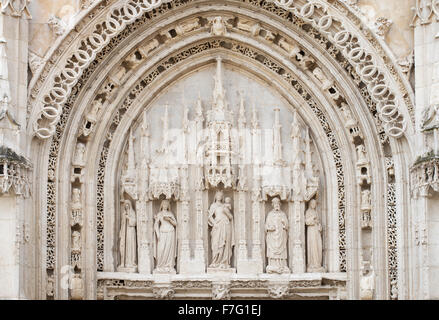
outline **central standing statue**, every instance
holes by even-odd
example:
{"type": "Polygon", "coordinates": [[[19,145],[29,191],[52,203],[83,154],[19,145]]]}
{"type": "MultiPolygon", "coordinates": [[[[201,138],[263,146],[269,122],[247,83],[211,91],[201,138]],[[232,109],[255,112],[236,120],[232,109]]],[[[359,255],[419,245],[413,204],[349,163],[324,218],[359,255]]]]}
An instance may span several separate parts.
{"type": "Polygon", "coordinates": [[[211,234],[212,261],[210,265],[211,268],[219,268],[226,269],[230,268],[234,242],[233,217],[231,210],[231,198],[226,198],[224,203],[224,195],[222,191],[217,191],[214,202],[211,205],[208,212],[208,224],[212,227],[211,234]]]}
{"type": "Polygon", "coordinates": [[[175,263],[177,248],[177,239],[175,230],[177,225],[176,219],[174,215],[170,210],[170,204],[168,200],[163,200],[161,203],[160,211],[156,214],[154,226],[155,238],[154,256],[156,260],[156,266],[155,273],[175,273],[175,263]]]}
{"type": "Polygon", "coordinates": [[[120,271],[131,272],[135,272],[137,268],[136,261],[137,246],[136,235],[136,227],[137,223],[136,218],[136,213],[132,206],[131,201],[125,200],[123,204],[121,216],[121,227],[119,236],[120,246],[121,262],[118,269],[120,271]]]}
{"type": "Polygon", "coordinates": [[[280,199],[276,197],[272,201],[273,209],[268,214],[266,220],[265,229],[267,234],[266,236],[267,258],[268,258],[267,273],[289,273],[290,271],[287,265],[288,253],[287,254],[288,234],[288,221],[287,216],[280,208],[280,199]]]}

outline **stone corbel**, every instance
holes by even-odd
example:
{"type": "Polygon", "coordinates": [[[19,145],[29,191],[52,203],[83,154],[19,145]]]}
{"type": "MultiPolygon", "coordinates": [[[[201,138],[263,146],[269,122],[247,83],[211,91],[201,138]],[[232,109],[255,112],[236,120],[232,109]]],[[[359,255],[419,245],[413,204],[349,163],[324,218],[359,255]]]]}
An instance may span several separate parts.
{"type": "Polygon", "coordinates": [[[221,282],[219,283],[212,283],[212,299],[215,300],[230,300],[231,298],[230,287],[230,283],[226,282],[221,282]]]}

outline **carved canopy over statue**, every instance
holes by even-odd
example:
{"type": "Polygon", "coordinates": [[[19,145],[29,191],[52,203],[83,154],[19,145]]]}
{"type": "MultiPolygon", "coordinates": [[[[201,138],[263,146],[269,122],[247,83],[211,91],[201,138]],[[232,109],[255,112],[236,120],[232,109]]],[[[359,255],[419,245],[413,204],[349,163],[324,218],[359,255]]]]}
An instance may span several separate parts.
{"type": "Polygon", "coordinates": [[[155,218],[154,227],[155,242],[154,251],[154,257],[156,260],[156,267],[154,271],[156,273],[175,273],[175,262],[177,251],[177,241],[176,232],[177,222],[174,215],[170,210],[170,202],[167,200],[163,200],[160,209],[155,218]]]}

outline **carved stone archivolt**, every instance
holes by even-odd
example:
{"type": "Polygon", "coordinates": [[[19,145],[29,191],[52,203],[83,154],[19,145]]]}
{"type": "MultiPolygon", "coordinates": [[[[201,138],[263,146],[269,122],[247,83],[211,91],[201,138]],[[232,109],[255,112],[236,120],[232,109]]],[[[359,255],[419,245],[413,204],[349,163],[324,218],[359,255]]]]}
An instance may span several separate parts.
{"type": "MultiPolygon", "coordinates": [[[[158,204],[159,199],[163,196],[180,207],[180,205],[184,208],[185,205],[190,206],[193,200],[184,196],[188,189],[184,187],[185,183],[184,167],[178,169],[177,171],[172,168],[166,168],[154,165],[153,163],[149,163],[147,158],[144,163],[148,163],[145,167],[149,173],[149,177],[153,177],[153,179],[144,180],[144,182],[139,181],[138,176],[131,174],[134,172],[138,172],[140,167],[144,164],[136,162],[134,171],[132,166],[128,161],[125,166],[120,185],[122,186],[123,199],[127,199],[131,202],[136,214],[136,229],[143,225],[148,225],[152,226],[153,222],[153,216],[143,215],[143,212],[149,212],[148,203],[151,203],[151,209],[158,204]],[[146,196],[137,190],[141,183],[148,186],[140,190],[148,190],[146,196]],[[157,176],[160,177],[166,176],[162,185],[161,179],[156,179],[157,176]],[[176,177],[175,172],[178,172],[178,180],[176,177]],[[149,218],[149,222],[143,222],[143,220],[148,221],[149,218]],[[142,201],[141,197],[145,197],[142,201]],[[164,171],[166,174],[162,175],[164,171]]],[[[224,209],[231,212],[234,216],[238,215],[233,222],[238,221],[239,217],[240,206],[238,193],[238,189],[245,191],[247,185],[253,190],[252,194],[257,201],[253,201],[252,206],[256,207],[258,202],[262,203],[266,200],[277,197],[281,198],[281,202],[288,201],[292,195],[285,191],[285,185],[270,185],[268,180],[260,179],[260,187],[264,189],[253,188],[253,182],[257,183],[258,179],[248,179],[247,183],[244,180],[246,169],[242,167],[230,168],[229,172],[227,168],[215,171],[209,169],[215,168],[215,163],[211,162],[202,169],[209,168],[208,170],[200,170],[198,175],[200,179],[196,179],[199,183],[200,194],[208,194],[210,189],[214,190],[220,184],[231,181],[230,185],[231,189],[236,188],[236,192],[234,191],[234,196],[230,198],[232,204],[231,209],[224,209]]],[[[103,229],[103,194],[104,172],[102,168],[105,168],[110,143],[105,142],[104,147],[99,159],[100,167],[98,174],[98,184],[97,225],[97,233],[98,269],[101,269],[103,265],[104,244],[103,229]]],[[[303,60],[302,68],[309,71],[312,77],[314,77],[315,81],[326,88],[328,96],[334,96],[336,100],[343,97],[343,92],[339,92],[334,94],[334,90],[339,91],[336,84],[332,83],[330,79],[325,79],[325,73],[313,66],[314,61],[308,56],[306,52],[301,47],[299,52],[295,53],[293,45],[288,46],[287,43],[293,43],[290,39],[286,39],[280,49],[285,50],[288,48],[293,56],[299,56],[299,60],[303,60]]],[[[83,128],[83,136],[78,143],[86,144],[93,141],[94,137],[86,132],[91,128],[93,129],[88,132],[93,133],[96,125],[99,125],[99,112],[111,104],[109,100],[98,98],[95,107],[88,118],[84,118],[85,120],[83,128]]],[[[336,178],[339,189],[338,195],[341,202],[339,209],[340,219],[340,259],[341,271],[346,267],[345,254],[346,256],[345,237],[345,227],[344,216],[345,212],[344,195],[344,185],[343,174],[336,178]]],[[[114,89],[119,84],[129,78],[128,74],[141,65],[140,61],[136,61],[138,54],[127,59],[127,65],[129,70],[123,69],[115,73],[116,78],[112,76],[113,82],[108,82],[107,86],[108,98],[114,93],[113,100],[117,95],[114,89]]],[[[181,24],[177,32],[178,37],[193,35],[201,25],[200,21],[195,20],[187,24],[181,24]]],[[[251,21],[239,20],[241,23],[237,28],[243,32],[251,35],[253,31],[256,35],[256,29],[259,33],[265,29],[255,24],[251,21]]],[[[224,24],[220,21],[217,21],[218,25],[216,31],[209,29],[214,26],[207,27],[207,32],[217,33],[216,36],[223,36],[223,34],[232,33],[235,25],[224,24]]],[[[81,169],[81,174],[85,171],[83,162],[80,155],[82,148],[81,144],[77,144],[77,151],[78,155],[75,154],[72,164],[76,169],[81,169]]],[[[141,247],[145,248],[147,247],[151,250],[148,257],[152,258],[153,242],[146,239],[139,240],[139,236],[136,232],[136,250],[139,251],[141,247]]],[[[176,229],[182,228],[183,231],[185,229],[183,221],[187,220],[187,215],[184,210],[180,213],[180,209],[176,210],[175,218],[180,216],[184,219],[176,219],[176,229]]],[[[362,130],[355,125],[355,117],[351,114],[349,119],[353,120],[346,127],[352,134],[354,140],[361,135],[355,133],[355,129],[362,130]]],[[[258,53],[235,43],[231,42],[234,52],[241,50],[243,53],[246,49],[250,58],[253,54],[256,58],[258,53]]],[[[282,67],[266,58],[263,63],[265,67],[281,72],[282,67]]],[[[302,210],[308,205],[310,207],[310,201],[313,196],[312,185],[310,181],[310,186],[309,190],[303,190],[308,194],[302,202],[305,206],[302,210]]],[[[56,196],[56,191],[53,177],[49,178],[48,187],[50,197],[56,196]]],[[[57,144],[62,135],[62,132],[56,134],[52,143],[52,150],[51,154],[55,154],[58,148],[57,144]]],[[[302,238],[302,245],[297,245],[296,250],[302,250],[304,253],[304,263],[306,263],[306,258],[308,254],[306,251],[306,240],[302,238]]],[[[48,266],[53,267],[53,252],[54,244],[48,247],[48,266]]],[[[51,202],[49,201],[50,207],[48,211],[48,218],[51,222],[49,229],[51,228],[55,215],[53,211],[54,209],[51,202]]],[[[301,90],[300,86],[291,75],[283,73],[286,81],[293,81],[293,85],[296,89],[301,90]]],[[[76,201],[72,192],[72,218],[74,209],[79,213],[81,205],[76,201]]],[[[287,170],[281,161],[273,161],[277,164],[272,168],[280,168],[278,171],[280,175],[287,170]]],[[[334,157],[338,168],[342,169],[341,159],[338,154],[338,149],[334,148],[334,157]]],[[[79,187],[78,183],[81,184],[83,180],[80,179],[80,175],[76,176],[73,169],[72,175],[75,185],[75,189],[79,187]]],[[[317,105],[310,102],[311,109],[320,117],[324,117],[317,105]]],[[[203,200],[198,203],[206,202],[200,206],[201,212],[201,216],[205,212],[210,201],[203,200]]],[[[337,141],[328,130],[328,138],[331,142],[331,146],[337,146],[337,141]]],[[[151,50],[156,50],[162,42],[156,39],[157,43],[152,41],[150,46],[151,50]]],[[[61,127],[68,117],[68,111],[59,118],[61,127]]],[[[264,223],[264,220],[260,221],[260,217],[255,216],[253,221],[255,225],[264,223]]],[[[279,154],[278,150],[283,149],[279,143],[273,150],[273,155],[279,154]]],[[[74,99],[70,99],[65,106],[66,110],[73,105],[74,99]]],[[[117,118],[117,125],[123,118],[123,113],[118,113],[115,119],[117,118]]],[[[269,32],[262,36],[266,41],[271,42],[269,32]]],[[[237,241],[233,247],[234,254],[237,254],[237,247],[240,241],[237,241]]],[[[157,77],[158,71],[155,75],[151,74],[147,83],[151,82],[153,78],[157,77]]],[[[135,133],[135,141],[139,141],[143,137],[135,133]]],[[[108,142],[112,141],[114,130],[107,135],[110,138],[108,142]]],[[[364,184],[368,184],[368,177],[364,176],[362,182],[364,184]]],[[[312,175],[305,174],[305,177],[312,182],[312,175]]],[[[212,262],[207,255],[205,265],[207,265],[212,262]]],[[[300,166],[303,164],[297,163],[297,170],[304,170],[300,166]]],[[[364,165],[368,162],[362,161],[358,161],[358,165],[364,165]]],[[[51,165],[52,173],[56,172],[56,167],[51,165]]],[[[345,104],[344,109],[350,110],[349,104],[345,104]]],[[[326,128],[328,123],[322,119],[322,123],[326,128]]],[[[290,219],[290,209],[285,212],[290,219]]],[[[162,148],[162,154],[166,154],[166,148],[162,148]]],[[[138,251],[136,259],[142,259],[138,251]]],[[[304,222],[301,225],[303,229],[307,228],[304,222]]],[[[134,90],[138,92],[142,89],[138,87],[134,90]]],[[[171,67],[165,64],[164,70],[171,67]]],[[[50,243],[53,235],[47,238],[50,243]]],[[[51,163],[54,163],[53,158],[50,159],[51,163]]],[[[221,91],[217,96],[221,97],[221,91]]],[[[277,160],[285,160],[278,157],[277,160]]],[[[155,210],[151,210],[151,213],[155,213],[155,210]]],[[[292,221],[288,219],[288,225],[292,221]]],[[[274,120],[274,127],[276,127],[276,123],[274,120]]],[[[258,248],[258,244],[256,241],[256,248],[258,248]]],[[[234,266],[235,261],[230,264],[234,266]]],[[[346,117],[349,117],[348,110],[346,117]]],[[[258,252],[256,249],[251,252],[258,252]]],[[[83,79],[87,79],[87,74],[83,79]]],[[[275,137],[273,141],[278,141],[275,137]]],[[[193,177],[189,173],[187,176],[193,177]]],[[[210,119],[207,115],[206,120],[210,119]]],[[[79,88],[84,85],[80,84],[79,88]]],[[[319,216],[318,221],[322,218],[319,216]]],[[[141,54],[142,57],[147,56],[141,54]]],[[[306,96],[306,92],[302,95],[306,96]]],[[[200,228],[204,228],[201,224],[200,228]]],[[[176,233],[181,232],[176,230],[176,233]]],[[[210,47],[212,44],[208,44],[210,47]]],[[[129,109],[125,108],[125,111],[129,109]]],[[[259,239],[263,241],[264,239],[259,239]]]]}

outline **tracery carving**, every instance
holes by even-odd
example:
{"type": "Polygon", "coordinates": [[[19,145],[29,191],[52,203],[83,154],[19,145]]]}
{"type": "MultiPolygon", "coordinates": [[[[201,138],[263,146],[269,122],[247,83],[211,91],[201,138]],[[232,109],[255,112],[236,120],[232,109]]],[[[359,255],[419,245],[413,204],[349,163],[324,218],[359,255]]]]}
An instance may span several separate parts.
{"type": "Polygon", "coordinates": [[[2,0],[1,3],[1,11],[3,14],[7,14],[12,16],[15,17],[22,17],[24,14],[27,19],[31,19],[32,18],[29,10],[28,7],[30,0],[2,0]]]}
{"type": "Polygon", "coordinates": [[[160,207],[160,212],[158,212],[155,218],[154,227],[155,241],[154,256],[156,260],[156,267],[154,271],[156,273],[175,273],[175,260],[177,256],[177,239],[176,232],[177,222],[174,215],[170,210],[170,202],[167,200],[163,200],[160,207]]]}

